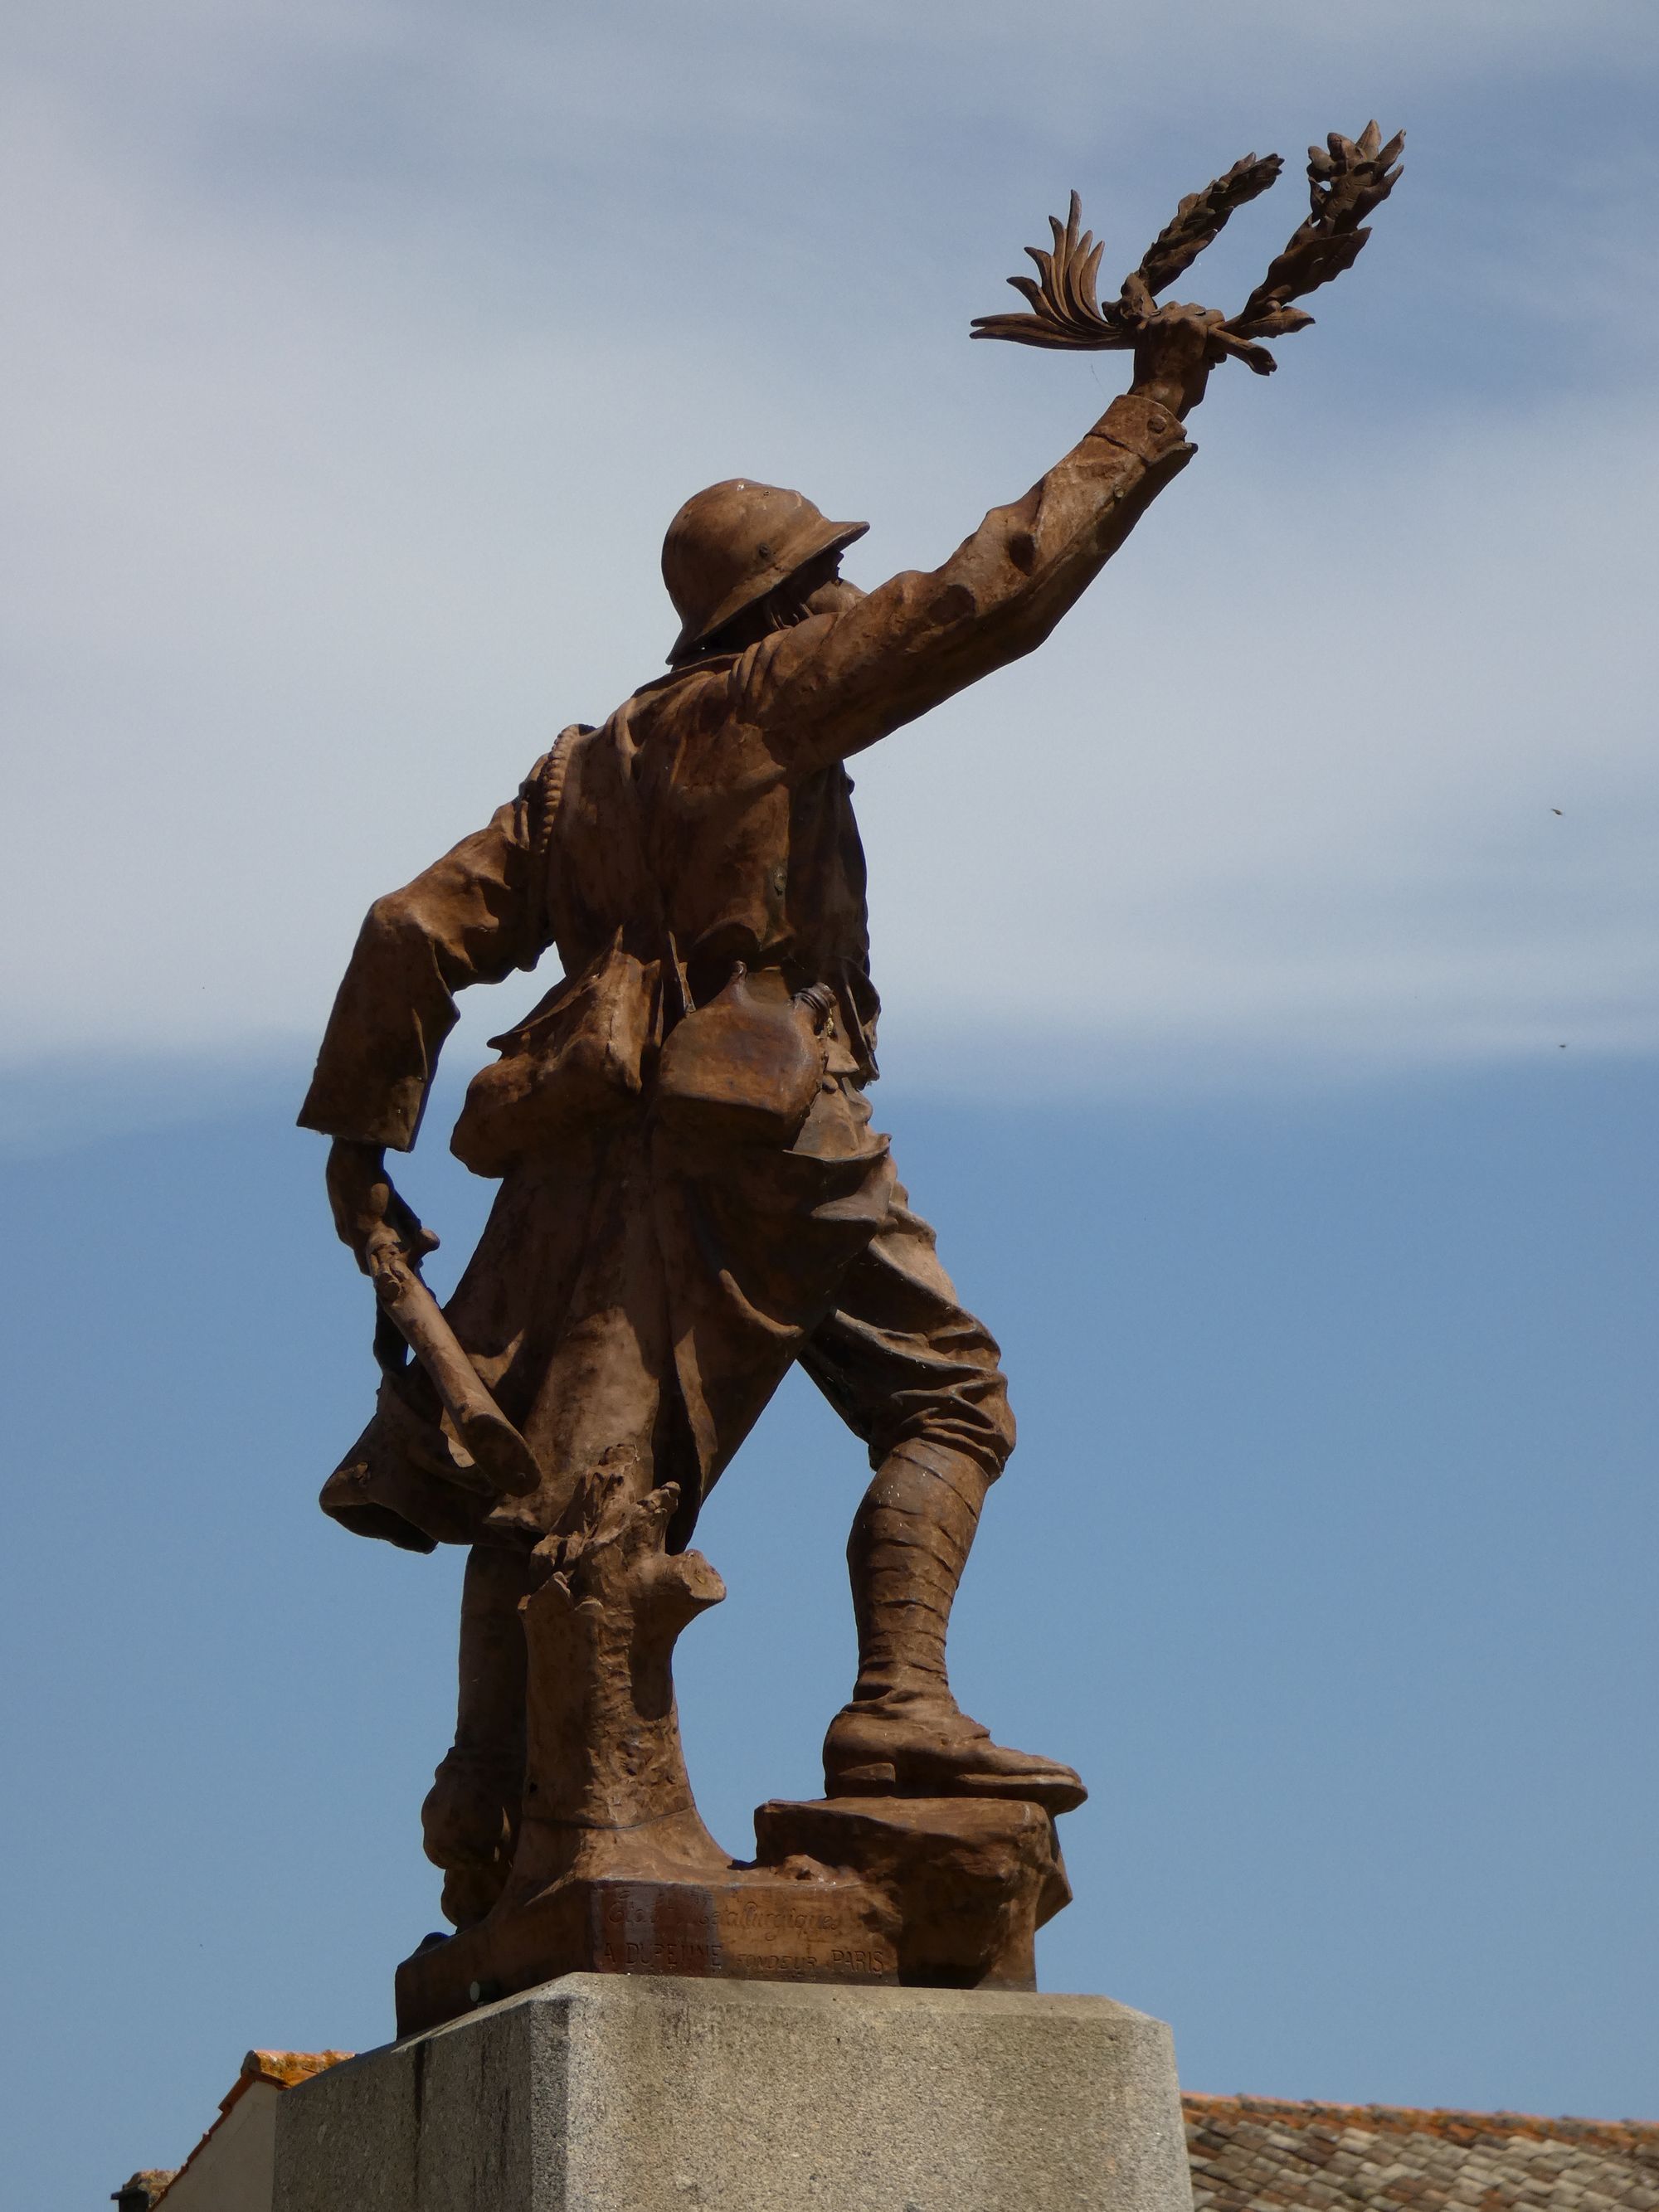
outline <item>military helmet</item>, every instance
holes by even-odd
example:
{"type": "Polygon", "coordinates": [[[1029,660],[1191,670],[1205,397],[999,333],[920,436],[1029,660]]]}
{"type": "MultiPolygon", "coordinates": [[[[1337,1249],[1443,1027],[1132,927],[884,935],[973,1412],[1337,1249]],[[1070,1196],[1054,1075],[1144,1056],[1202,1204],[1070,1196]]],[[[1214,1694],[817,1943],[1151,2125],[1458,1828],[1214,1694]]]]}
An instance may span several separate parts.
{"type": "Polygon", "coordinates": [[[828,552],[841,550],[866,532],[868,524],[831,522],[813,503],[795,491],[734,478],[702,490],[684,504],[669,526],[662,551],[663,580],[683,626],[667,659],[678,665],[744,610],[808,563],[828,552]]]}

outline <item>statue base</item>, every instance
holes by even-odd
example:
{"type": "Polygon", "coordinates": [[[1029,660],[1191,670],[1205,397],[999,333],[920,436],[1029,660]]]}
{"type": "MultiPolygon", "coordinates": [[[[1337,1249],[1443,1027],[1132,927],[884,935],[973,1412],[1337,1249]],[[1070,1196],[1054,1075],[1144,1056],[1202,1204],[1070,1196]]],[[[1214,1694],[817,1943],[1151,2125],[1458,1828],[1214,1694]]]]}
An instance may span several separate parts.
{"type": "Polygon", "coordinates": [[[678,1867],[647,1832],[605,1837],[581,1871],[567,1872],[541,1887],[513,1885],[487,1917],[450,1937],[430,1939],[396,1971],[396,2015],[400,2037],[422,2033],[488,2004],[572,1974],[635,1974],[747,1980],[1035,1990],[1035,1930],[1071,1899],[1050,1816],[1024,1801],[874,1798],[769,1802],[756,1813],[758,1864],[723,1863],[710,1844],[708,1864],[678,1867]]]}
{"type": "Polygon", "coordinates": [[[819,1867],[803,1876],[771,1868],[733,1868],[678,1880],[624,1875],[566,1878],[444,1940],[430,1941],[398,1967],[395,2013],[399,2037],[422,2033],[497,2000],[570,1975],[644,1975],[865,1984],[897,1981],[890,1914],[881,1899],[860,1881],[819,1867]]]}
{"type": "Polygon", "coordinates": [[[884,1899],[891,1912],[899,1981],[908,1985],[964,1989],[1036,1990],[1035,1934],[1072,1899],[1052,1818],[1041,1808],[1027,1802],[967,1798],[844,1797],[804,1802],[772,1801],[755,1814],[759,1859],[775,1865],[802,1857],[848,1871],[884,1899]]]}
{"type": "Polygon", "coordinates": [[[1171,2039],[1164,2025],[1103,1998],[576,1974],[335,2068],[285,2093],[279,2105],[274,2212],[1192,2212],[1190,2185],[1171,2039]]]}

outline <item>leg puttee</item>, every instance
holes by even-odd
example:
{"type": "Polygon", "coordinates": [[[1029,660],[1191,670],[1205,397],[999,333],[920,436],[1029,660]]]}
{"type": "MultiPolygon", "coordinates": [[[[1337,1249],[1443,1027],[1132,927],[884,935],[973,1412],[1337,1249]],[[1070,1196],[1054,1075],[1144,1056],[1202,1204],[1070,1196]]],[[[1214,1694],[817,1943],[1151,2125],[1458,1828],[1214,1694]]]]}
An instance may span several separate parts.
{"type": "Polygon", "coordinates": [[[858,1512],[848,1550],[859,1638],[859,1674],[853,1700],[832,1723],[824,1747],[826,1791],[836,1796],[979,1796],[1028,1800],[1055,1814],[1074,1808],[1087,1793],[1069,1766],[994,1744],[985,1729],[962,1713],[950,1689],[945,1649],[951,1609],[974,1537],[990,1478],[976,1462],[951,1449],[918,1439],[898,1447],[884,1461],[858,1512]]]}

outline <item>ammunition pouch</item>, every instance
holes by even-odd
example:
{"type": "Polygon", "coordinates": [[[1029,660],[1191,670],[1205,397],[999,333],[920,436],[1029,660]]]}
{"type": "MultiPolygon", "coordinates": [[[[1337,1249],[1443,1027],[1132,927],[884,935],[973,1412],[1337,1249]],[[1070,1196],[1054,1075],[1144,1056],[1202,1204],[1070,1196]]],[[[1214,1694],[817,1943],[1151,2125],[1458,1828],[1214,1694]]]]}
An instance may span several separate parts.
{"type": "Polygon", "coordinates": [[[654,1030],[657,972],[623,948],[620,930],[609,949],[574,979],[566,979],[515,1028],[489,1041],[501,1056],[473,1078],[451,1139],[451,1150],[471,1171],[488,1177],[503,1175],[517,1158],[552,1144],[577,1125],[617,1116],[640,1097],[643,1085],[642,1062],[654,1030]]]}

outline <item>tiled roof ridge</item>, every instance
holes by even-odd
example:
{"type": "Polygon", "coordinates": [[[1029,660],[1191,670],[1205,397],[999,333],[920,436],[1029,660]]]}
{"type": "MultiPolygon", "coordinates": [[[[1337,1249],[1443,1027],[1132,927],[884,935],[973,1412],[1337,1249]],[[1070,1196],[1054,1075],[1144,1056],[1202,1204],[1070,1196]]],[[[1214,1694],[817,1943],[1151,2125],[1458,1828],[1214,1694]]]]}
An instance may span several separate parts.
{"type": "Polygon", "coordinates": [[[355,2055],[351,2052],[333,2049],[314,2052],[261,2048],[250,2049],[243,2059],[240,2081],[230,2094],[233,2100],[243,2083],[255,2080],[269,2081],[282,2087],[295,2086],[355,2055]]]}
{"type": "Polygon", "coordinates": [[[1512,2112],[1326,2103],[1319,2100],[1291,2100],[1245,2094],[1223,2095],[1183,2091],[1182,2102],[1188,2118],[1196,2124],[1231,2119],[1270,2121],[1289,2128],[1333,2126],[1403,2134],[1431,2134],[1457,2141],[1521,2136],[1582,2142],[1621,2151],[1659,2154],[1659,2121],[1601,2120],[1569,2117],[1557,2118],[1512,2112]]]}
{"type": "MultiPolygon", "coordinates": [[[[237,2080],[220,2103],[220,2112],[179,2169],[171,2177],[167,2188],[192,2165],[245,2094],[258,2081],[286,2090],[356,2054],[334,2049],[316,2053],[255,2048],[246,2052],[237,2080]]],[[[166,2192],[165,2187],[155,2201],[159,2205],[166,2192]]]]}

